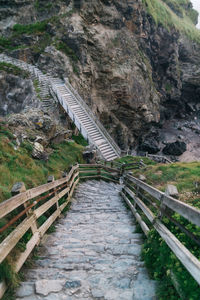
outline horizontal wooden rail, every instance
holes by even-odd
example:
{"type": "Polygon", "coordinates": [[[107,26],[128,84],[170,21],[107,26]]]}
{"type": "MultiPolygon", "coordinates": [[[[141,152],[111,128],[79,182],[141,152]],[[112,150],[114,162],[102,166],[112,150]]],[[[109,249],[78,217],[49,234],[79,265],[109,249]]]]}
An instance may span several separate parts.
{"type": "Polygon", "coordinates": [[[200,227],[200,210],[187,204],[176,199],[172,197],[168,196],[164,193],[149,185],[134,177],[130,175],[127,175],[126,178],[133,183],[138,187],[145,191],[158,200],[162,202],[162,204],[163,204],[181,215],[192,223],[200,227]]]}
{"type": "Polygon", "coordinates": [[[198,209],[171,197],[138,179],[129,174],[125,174],[124,181],[125,185],[121,194],[123,198],[131,209],[146,236],[148,233],[149,229],[142,216],[144,215],[160,235],[169,247],[197,282],[200,284],[200,262],[176,237],[162,222],[162,214],[170,219],[175,222],[179,229],[190,237],[194,241],[196,241],[197,237],[188,231],[186,228],[171,217],[171,213],[177,213],[193,224],[200,226],[200,210],[198,209]],[[147,198],[149,194],[150,199],[147,198]],[[140,215],[139,211],[143,213],[140,215]],[[152,208],[154,212],[151,211],[152,208]],[[132,199],[133,205],[131,202],[132,199]]]}
{"type": "Polygon", "coordinates": [[[71,176],[75,170],[80,166],[77,165],[75,166],[74,166],[70,172],[67,177],[62,178],[53,182],[45,184],[35,188],[33,188],[17,195],[5,201],[0,204],[0,218],[2,218],[9,213],[18,207],[23,204],[27,201],[36,197],[48,191],[61,185],[66,182],[68,182],[71,177],[71,176]]]}

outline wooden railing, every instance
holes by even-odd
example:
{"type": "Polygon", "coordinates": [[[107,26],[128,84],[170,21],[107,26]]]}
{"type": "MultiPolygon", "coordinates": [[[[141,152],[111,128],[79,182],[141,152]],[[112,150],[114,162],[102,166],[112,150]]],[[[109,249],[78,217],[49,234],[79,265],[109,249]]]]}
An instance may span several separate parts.
{"type": "MultiPolygon", "coordinates": [[[[6,220],[4,225],[0,228],[0,263],[4,262],[7,257],[11,259],[14,253],[15,259],[12,266],[15,272],[19,271],[36,245],[38,245],[41,238],[53,223],[60,215],[69,203],[75,188],[79,180],[98,179],[111,181],[118,183],[124,179],[124,185],[121,194],[133,213],[145,234],[148,235],[150,227],[154,227],[160,235],[196,281],[200,284],[200,262],[178,239],[162,222],[162,217],[165,216],[183,232],[200,246],[200,239],[172,217],[175,212],[187,220],[187,221],[200,227],[200,210],[171,197],[127,173],[126,168],[133,167],[125,164],[113,163],[100,164],[78,164],[72,167],[68,174],[64,173],[62,178],[54,181],[53,175],[49,177],[48,183],[28,190],[26,192],[25,188],[16,195],[5,201],[0,204],[0,220],[6,220]],[[21,252],[17,247],[19,242],[29,230],[31,237],[26,242],[25,252],[21,252]],[[41,225],[39,221],[42,216],[45,216],[45,220],[41,225]]],[[[0,282],[0,299],[6,290],[6,282],[0,282]]]]}
{"type": "MultiPolygon", "coordinates": [[[[64,173],[63,178],[54,181],[54,177],[50,176],[48,181],[52,181],[45,184],[25,191],[25,186],[18,194],[0,204],[0,220],[6,220],[6,224],[0,228],[0,264],[8,257],[12,259],[12,255],[15,254],[15,260],[12,266],[15,272],[19,271],[30,254],[33,250],[35,246],[39,244],[41,238],[53,223],[60,215],[69,203],[75,188],[80,179],[102,179],[119,183],[120,171],[117,169],[105,166],[100,164],[88,165],[84,164],[80,165],[73,166],[68,174],[64,173]],[[24,252],[20,252],[17,248],[19,242],[28,231],[30,231],[31,237],[26,243],[24,252]],[[45,216],[45,222],[41,226],[39,221],[41,216],[45,216]]],[[[6,282],[0,282],[0,298],[2,297],[6,289],[6,282]]]]}
{"type": "Polygon", "coordinates": [[[175,213],[184,218],[189,224],[193,224],[200,227],[200,210],[174,198],[169,196],[127,173],[124,177],[124,187],[121,193],[122,196],[132,211],[146,236],[148,235],[150,228],[155,228],[156,230],[176,256],[181,262],[197,282],[200,284],[200,262],[198,258],[194,256],[164,224],[162,220],[163,216],[169,219],[179,230],[185,234],[198,245],[200,245],[199,237],[189,230],[174,217],[175,213]]]}

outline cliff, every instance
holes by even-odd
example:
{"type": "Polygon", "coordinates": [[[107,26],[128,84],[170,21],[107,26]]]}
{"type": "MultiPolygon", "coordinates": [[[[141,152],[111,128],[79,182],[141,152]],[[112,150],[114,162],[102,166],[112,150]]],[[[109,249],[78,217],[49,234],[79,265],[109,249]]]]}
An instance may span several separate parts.
{"type": "MultiPolygon", "coordinates": [[[[8,2],[4,0],[0,9],[0,49],[8,54],[37,65],[42,71],[49,72],[62,78],[68,77],[73,85],[79,92],[123,150],[128,148],[151,153],[157,153],[165,147],[166,143],[178,141],[186,142],[188,151],[192,151],[194,160],[198,158],[197,142],[200,131],[199,122],[200,100],[200,77],[199,73],[200,53],[200,34],[194,25],[197,21],[197,15],[189,1],[182,1],[178,4],[173,0],[148,0],[122,1],[118,0],[70,1],[13,0],[8,2]]],[[[189,159],[186,153],[183,159],[189,159]]]]}

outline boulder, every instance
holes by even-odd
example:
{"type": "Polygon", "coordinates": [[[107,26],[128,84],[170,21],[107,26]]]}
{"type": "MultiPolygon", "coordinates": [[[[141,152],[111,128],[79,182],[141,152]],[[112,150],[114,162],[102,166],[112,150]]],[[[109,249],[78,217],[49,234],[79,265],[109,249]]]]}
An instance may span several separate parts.
{"type": "Polygon", "coordinates": [[[174,185],[168,184],[165,191],[165,194],[172,197],[178,198],[179,194],[176,186],[174,185]]]}
{"type": "Polygon", "coordinates": [[[139,180],[144,181],[146,181],[146,177],[144,175],[140,174],[139,176],[139,180]]]}
{"type": "Polygon", "coordinates": [[[153,137],[152,139],[148,139],[142,142],[143,143],[139,146],[139,150],[146,152],[148,152],[150,154],[155,154],[160,151],[160,148],[158,143],[153,137]]]}
{"type": "Polygon", "coordinates": [[[181,141],[175,141],[177,142],[169,143],[163,148],[163,153],[167,155],[172,155],[179,156],[185,152],[186,150],[186,143],[181,141]]]}
{"type": "Polygon", "coordinates": [[[32,154],[33,158],[34,158],[47,161],[48,160],[48,156],[46,152],[45,153],[44,148],[40,143],[36,142],[35,141],[33,148],[32,154]]]}
{"type": "Polygon", "coordinates": [[[94,146],[87,146],[85,149],[84,153],[83,151],[83,159],[88,163],[90,163],[95,162],[96,156],[96,150],[94,146]]]}

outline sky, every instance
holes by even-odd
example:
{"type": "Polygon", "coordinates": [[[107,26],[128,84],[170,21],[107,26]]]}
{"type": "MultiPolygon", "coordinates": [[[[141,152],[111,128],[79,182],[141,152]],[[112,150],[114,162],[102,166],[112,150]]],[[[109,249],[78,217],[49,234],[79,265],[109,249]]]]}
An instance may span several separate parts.
{"type": "MultiPolygon", "coordinates": [[[[199,13],[200,14],[200,0],[189,0],[192,2],[194,9],[196,9],[199,13]]],[[[199,22],[197,26],[200,30],[200,15],[199,16],[199,22]]]]}

